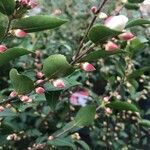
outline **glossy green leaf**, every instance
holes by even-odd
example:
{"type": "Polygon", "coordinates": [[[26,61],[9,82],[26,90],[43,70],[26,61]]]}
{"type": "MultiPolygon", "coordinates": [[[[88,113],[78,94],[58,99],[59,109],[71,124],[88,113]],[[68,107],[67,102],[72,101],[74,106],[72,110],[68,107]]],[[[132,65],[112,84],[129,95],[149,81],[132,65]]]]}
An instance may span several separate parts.
{"type": "Polygon", "coordinates": [[[76,150],[76,147],[73,143],[70,138],[56,138],[56,139],[49,141],[48,140],[48,145],[54,145],[60,147],[69,147],[74,150],[76,150]]]}
{"type": "Polygon", "coordinates": [[[34,32],[46,30],[51,29],[53,29],[60,26],[65,23],[66,23],[66,20],[65,20],[58,18],[45,15],[36,15],[38,16],[33,16],[20,19],[16,19],[12,24],[12,28],[15,29],[21,29],[27,32],[34,32]]]}
{"type": "Polygon", "coordinates": [[[67,72],[67,71],[72,69],[72,67],[67,61],[65,56],[60,54],[57,54],[49,56],[47,59],[46,58],[43,64],[43,73],[47,76],[45,77],[51,78],[65,75],[67,72]]]}
{"type": "Polygon", "coordinates": [[[137,107],[133,104],[128,103],[128,102],[115,101],[110,103],[109,103],[105,106],[119,111],[127,110],[125,111],[129,111],[129,110],[133,112],[138,112],[139,111],[137,107]]]}
{"type": "Polygon", "coordinates": [[[150,72],[150,66],[146,66],[148,67],[144,67],[140,69],[138,69],[134,71],[130,74],[128,75],[128,79],[132,79],[133,78],[134,79],[141,76],[142,75],[146,72],[150,72]]]}
{"type": "Polygon", "coordinates": [[[82,150],[90,150],[90,148],[87,143],[83,142],[85,141],[78,140],[76,142],[80,145],[82,145],[80,146],[84,149],[82,150]]]}
{"type": "Polygon", "coordinates": [[[128,51],[131,56],[134,57],[141,52],[142,52],[145,47],[145,44],[138,39],[139,38],[134,38],[133,41],[132,39],[128,45],[127,44],[126,51],[128,51]]]}
{"type": "Polygon", "coordinates": [[[8,17],[4,15],[1,13],[0,14],[0,39],[2,39],[5,34],[6,30],[7,30],[8,22],[8,17]]]}
{"type": "Polygon", "coordinates": [[[141,3],[145,1],[143,0],[128,0],[128,2],[133,3],[141,3]]]}
{"type": "Polygon", "coordinates": [[[12,15],[15,9],[15,4],[16,4],[15,0],[0,0],[0,12],[7,15],[12,15]]]}
{"type": "Polygon", "coordinates": [[[46,92],[45,95],[47,102],[51,109],[52,110],[54,111],[56,106],[59,101],[60,91],[54,91],[50,92],[46,92]]]}
{"type": "Polygon", "coordinates": [[[145,127],[150,128],[150,121],[145,119],[143,119],[139,121],[139,123],[140,125],[145,127]]]}
{"type": "Polygon", "coordinates": [[[93,105],[88,105],[86,106],[81,108],[78,112],[75,118],[76,125],[79,126],[87,126],[93,123],[95,116],[96,111],[96,107],[93,105]]]}
{"type": "Polygon", "coordinates": [[[16,59],[18,57],[23,56],[21,55],[26,55],[30,53],[32,53],[32,52],[22,48],[11,48],[9,49],[3,53],[0,54],[0,67],[6,64],[10,61],[16,59]]]}
{"type": "Polygon", "coordinates": [[[96,50],[98,51],[94,51],[88,54],[80,60],[80,62],[85,61],[96,61],[98,59],[108,57],[108,56],[120,53],[122,51],[118,51],[120,50],[114,52],[110,52],[103,50],[96,50]]]}
{"type": "Polygon", "coordinates": [[[135,19],[130,21],[129,21],[126,26],[126,28],[128,28],[136,26],[140,26],[148,24],[150,24],[150,20],[142,19],[135,19]]]}
{"type": "Polygon", "coordinates": [[[10,79],[13,86],[13,87],[17,93],[21,95],[29,93],[34,89],[34,82],[28,77],[24,75],[19,74],[17,70],[15,69],[11,69],[10,74],[10,79]]]}
{"type": "Polygon", "coordinates": [[[96,25],[94,26],[93,26],[89,32],[89,35],[88,36],[91,41],[97,44],[99,43],[103,43],[112,38],[122,33],[119,31],[113,30],[103,25],[96,25]]]}
{"type": "Polygon", "coordinates": [[[17,116],[17,113],[12,111],[13,110],[7,109],[3,110],[5,111],[0,112],[0,117],[13,117],[17,116]]]}
{"type": "Polygon", "coordinates": [[[127,3],[123,6],[127,9],[132,10],[138,10],[139,9],[139,5],[137,4],[129,3],[127,3]]]}

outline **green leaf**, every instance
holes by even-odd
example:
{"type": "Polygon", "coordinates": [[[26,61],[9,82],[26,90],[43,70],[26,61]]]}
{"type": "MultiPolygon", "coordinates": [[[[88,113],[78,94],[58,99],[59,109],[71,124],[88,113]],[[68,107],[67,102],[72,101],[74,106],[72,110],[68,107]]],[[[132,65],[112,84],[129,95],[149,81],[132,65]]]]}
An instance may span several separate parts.
{"type": "Polygon", "coordinates": [[[107,107],[118,110],[119,111],[120,111],[124,110],[129,111],[129,110],[133,112],[139,112],[138,108],[133,104],[128,103],[128,102],[115,101],[110,103],[109,103],[105,106],[107,107]]]}
{"type": "Polygon", "coordinates": [[[122,52],[120,51],[119,50],[114,52],[110,52],[103,50],[97,50],[88,54],[80,60],[80,62],[83,61],[96,61],[98,59],[108,57],[108,56],[120,53],[122,52]]]}
{"type": "Polygon", "coordinates": [[[134,39],[130,41],[131,42],[127,45],[126,49],[132,57],[134,57],[141,52],[142,52],[145,47],[145,44],[138,39],[139,38],[134,38],[134,39]]]}
{"type": "Polygon", "coordinates": [[[8,24],[9,20],[8,22],[8,17],[4,15],[1,13],[0,14],[0,39],[2,39],[5,34],[5,33],[7,29],[8,24]]]}
{"type": "Polygon", "coordinates": [[[38,16],[33,16],[25,18],[14,20],[16,21],[12,22],[12,28],[15,29],[21,29],[27,32],[34,32],[46,30],[51,29],[53,29],[60,26],[65,23],[66,23],[66,20],[63,20],[59,18],[49,16],[45,15],[36,15],[38,16]]]}
{"type": "Polygon", "coordinates": [[[23,56],[21,55],[25,55],[31,53],[32,53],[32,52],[22,48],[11,48],[9,49],[3,53],[0,54],[0,67],[6,64],[10,61],[17,58],[18,57],[23,56]]]}
{"type": "Polygon", "coordinates": [[[113,30],[103,25],[96,25],[94,26],[93,26],[89,32],[89,35],[88,36],[91,41],[97,44],[99,43],[103,43],[107,41],[107,40],[112,38],[122,33],[119,31],[113,30]]]}
{"type": "Polygon", "coordinates": [[[145,119],[143,119],[139,121],[139,123],[140,125],[145,127],[150,128],[150,121],[145,119]]]}
{"type": "Polygon", "coordinates": [[[139,5],[137,4],[129,3],[127,3],[123,6],[127,9],[132,10],[138,10],[139,9],[139,5]]]}
{"type": "Polygon", "coordinates": [[[130,74],[128,75],[128,79],[134,79],[141,76],[142,75],[146,72],[150,72],[150,66],[146,66],[148,67],[144,67],[140,69],[138,69],[134,71],[130,74]]]}
{"type": "Polygon", "coordinates": [[[96,107],[93,105],[88,105],[86,106],[81,108],[78,112],[75,118],[76,125],[79,126],[87,126],[91,124],[92,124],[92,123],[94,120],[95,115],[96,111],[96,107]]]}
{"type": "Polygon", "coordinates": [[[16,5],[15,0],[0,0],[0,12],[2,12],[4,14],[8,15],[12,15],[15,9],[15,3],[16,5]]]}
{"type": "Polygon", "coordinates": [[[60,92],[61,91],[54,91],[50,92],[46,92],[45,95],[47,102],[51,109],[54,111],[56,106],[59,101],[57,100],[59,100],[60,92]]]}
{"type": "Polygon", "coordinates": [[[17,116],[17,113],[16,113],[9,109],[5,109],[4,111],[0,112],[0,117],[13,117],[17,116]]]}
{"type": "Polygon", "coordinates": [[[134,19],[136,20],[132,20],[127,23],[126,28],[128,28],[136,26],[141,26],[146,24],[150,24],[150,21],[145,19],[134,19]]]}
{"type": "Polygon", "coordinates": [[[74,150],[76,150],[76,147],[73,143],[70,138],[59,138],[49,141],[48,142],[49,145],[54,145],[60,147],[69,147],[73,149],[74,150]]]}
{"type": "Polygon", "coordinates": [[[68,71],[72,69],[72,67],[67,61],[65,56],[60,54],[57,54],[49,56],[47,59],[46,58],[43,64],[43,73],[47,76],[45,77],[51,78],[65,75],[68,71]]]}
{"type": "Polygon", "coordinates": [[[82,146],[83,150],[90,150],[90,148],[86,142],[85,144],[85,142],[80,140],[76,140],[77,143],[82,146]]]}
{"type": "Polygon", "coordinates": [[[13,87],[17,93],[21,95],[29,93],[34,89],[34,84],[32,80],[28,77],[24,75],[19,74],[16,69],[11,69],[10,74],[10,79],[13,86],[13,87]]]}
{"type": "Polygon", "coordinates": [[[141,3],[145,1],[143,0],[128,0],[128,2],[133,3],[141,3]]]}

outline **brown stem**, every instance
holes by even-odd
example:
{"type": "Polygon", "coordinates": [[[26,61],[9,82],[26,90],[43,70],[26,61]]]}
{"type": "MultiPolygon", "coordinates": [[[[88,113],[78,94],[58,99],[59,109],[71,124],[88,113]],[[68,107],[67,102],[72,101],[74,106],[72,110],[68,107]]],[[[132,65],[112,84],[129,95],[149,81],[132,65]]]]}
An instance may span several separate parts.
{"type": "MultiPolygon", "coordinates": [[[[90,30],[96,20],[98,15],[95,15],[92,20],[87,29],[84,36],[81,41],[78,49],[77,50],[76,54],[75,54],[74,58],[75,60],[78,56],[82,47],[83,47],[84,42],[87,37],[90,30]]],[[[98,9],[96,13],[97,14],[99,14],[105,4],[108,0],[103,0],[103,2],[99,4],[98,9]]]]}
{"type": "Polygon", "coordinates": [[[3,42],[8,35],[8,33],[10,29],[12,19],[10,17],[6,31],[3,37],[0,42],[0,44],[3,42]]]}

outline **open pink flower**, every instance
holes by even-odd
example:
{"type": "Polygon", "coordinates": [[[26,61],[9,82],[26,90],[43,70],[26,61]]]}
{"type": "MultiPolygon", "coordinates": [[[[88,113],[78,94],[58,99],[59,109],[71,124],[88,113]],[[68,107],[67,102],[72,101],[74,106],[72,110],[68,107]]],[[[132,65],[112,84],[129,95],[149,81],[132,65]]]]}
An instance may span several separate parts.
{"type": "Polygon", "coordinates": [[[71,95],[70,100],[69,98],[71,104],[74,105],[86,106],[87,103],[89,99],[89,92],[87,91],[77,91],[75,92],[71,95]]]}

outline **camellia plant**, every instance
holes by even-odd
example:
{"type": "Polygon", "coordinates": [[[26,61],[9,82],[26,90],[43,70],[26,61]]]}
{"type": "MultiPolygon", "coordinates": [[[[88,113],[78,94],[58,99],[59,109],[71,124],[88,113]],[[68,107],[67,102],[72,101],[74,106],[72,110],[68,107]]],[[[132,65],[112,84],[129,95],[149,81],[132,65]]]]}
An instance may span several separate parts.
{"type": "Polygon", "coordinates": [[[150,6],[150,2],[142,0],[129,0],[123,1],[98,0],[93,4],[87,6],[88,10],[80,23],[78,12],[73,12],[74,16],[72,16],[68,9],[81,2],[62,1],[57,3],[61,3],[65,5],[64,11],[67,17],[59,16],[62,13],[60,9],[55,9],[51,15],[45,15],[45,11],[44,7],[52,7],[48,5],[52,2],[29,0],[0,0],[0,89],[0,149],[24,150],[53,149],[73,150],[108,149],[121,150],[136,149],[149,149],[150,125],[148,118],[150,111],[148,107],[148,99],[150,87],[150,64],[149,60],[150,56],[150,47],[149,28],[150,20],[146,19],[145,15],[149,10],[144,10],[145,4],[150,6]],[[40,14],[31,15],[33,10],[39,10],[44,12],[40,14]],[[78,22],[74,25],[70,23],[74,18],[78,22]],[[50,45],[54,45],[51,52],[47,49],[50,45]],[[60,41],[60,39],[70,42],[70,46],[64,42],[60,41]],[[80,28],[85,28],[82,35],[80,28]],[[83,24],[83,27],[79,26],[83,24]],[[143,105],[147,106],[143,108],[143,105]]]}

